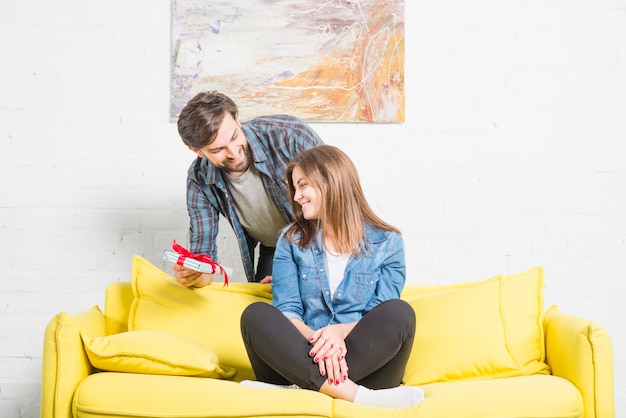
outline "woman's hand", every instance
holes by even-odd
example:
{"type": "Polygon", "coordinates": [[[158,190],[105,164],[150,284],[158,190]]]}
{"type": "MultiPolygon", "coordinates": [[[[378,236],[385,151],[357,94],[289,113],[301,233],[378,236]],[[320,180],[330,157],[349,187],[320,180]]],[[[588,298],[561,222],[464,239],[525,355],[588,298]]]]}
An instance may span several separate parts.
{"type": "Polygon", "coordinates": [[[184,267],[177,264],[173,265],[174,276],[179,283],[187,287],[194,287],[198,288],[206,286],[210,284],[213,280],[214,275],[207,273],[203,273],[193,270],[184,267]]]}
{"type": "Polygon", "coordinates": [[[338,324],[325,327],[313,332],[308,338],[309,342],[312,346],[309,354],[319,366],[321,376],[327,376],[329,383],[337,385],[348,379],[348,368],[346,360],[347,348],[345,344],[345,338],[354,325],[348,324],[338,324]]]}

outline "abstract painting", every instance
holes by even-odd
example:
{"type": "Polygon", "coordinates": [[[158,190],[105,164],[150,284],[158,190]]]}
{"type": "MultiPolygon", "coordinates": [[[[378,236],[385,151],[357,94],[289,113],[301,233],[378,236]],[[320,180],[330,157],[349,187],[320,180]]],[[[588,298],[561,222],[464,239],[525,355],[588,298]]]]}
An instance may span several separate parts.
{"type": "Polygon", "coordinates": [[[174,122],[185,103],[200,91],[217,90],[233,98],[239,106],[241,119],[245,120],[261,115],[282,113],[297,116],[308,122],[366,122],[395,123],[404,122],[404,0],[229,0],[172,0],[172,45],[170,118],[174,122]]]}

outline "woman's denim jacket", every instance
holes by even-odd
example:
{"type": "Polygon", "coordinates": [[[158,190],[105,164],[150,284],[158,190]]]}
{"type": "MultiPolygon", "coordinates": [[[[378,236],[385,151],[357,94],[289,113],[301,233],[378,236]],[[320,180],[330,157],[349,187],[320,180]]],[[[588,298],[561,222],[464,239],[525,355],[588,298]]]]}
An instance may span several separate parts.
{"type": "Polygon", "coordinates": [[[383,231],[366,226],[365,235],[369,250],[367,256],[350,257],[345,270],[344,277],[336,290],[332,301],[327,273],[328,269],[325,252],[319,235],[313,242],[311,248],[300,248],[297,244],[288,242],[284,236],[287,228],[283,230],[279,238],[274,256],[272,282],[273,305],[291,319],[298,318],[314,330],[331,324],[356,322],[365,314],[379,304],[389,299],[399,298],[406,279],[405,252],[403,239],[397,232],[383,231]]]}

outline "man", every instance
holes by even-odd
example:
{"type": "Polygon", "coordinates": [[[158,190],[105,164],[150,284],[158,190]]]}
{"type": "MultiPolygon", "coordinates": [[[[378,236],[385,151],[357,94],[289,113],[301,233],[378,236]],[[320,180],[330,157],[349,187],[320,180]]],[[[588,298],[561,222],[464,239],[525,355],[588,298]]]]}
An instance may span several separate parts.
{"type": "MultiPolygon", "coordinates": [[[[247,280],[253,282],[270,282],[274,249],[280,232],[283,227],[294,220],[291,208],[284,171],[293,156],[301,151],[323,143],[319,136],[306,124],[297,118],[285,115],[262,116],[240,124],[238,116],[238,108],[234,101],[224,94],[216,92],[202,92],[191,99],[182,110],[178,119],[178,131],[183,141],[198,157],[189,167],[187,182],[187,205],[190,218],[190,251],[207,255],[217,261],[217,244],[219,216],[225,216],[234,230],[238,243],[247,280]],[[253,259],[254,249],[259,244],[259,257],[255,273],[253,259]]],[[[175,265],[174,270],[175,276],[184,286],[197,287],[207,286],[214,279],[212,274],[204,274],[175,265]]]]}

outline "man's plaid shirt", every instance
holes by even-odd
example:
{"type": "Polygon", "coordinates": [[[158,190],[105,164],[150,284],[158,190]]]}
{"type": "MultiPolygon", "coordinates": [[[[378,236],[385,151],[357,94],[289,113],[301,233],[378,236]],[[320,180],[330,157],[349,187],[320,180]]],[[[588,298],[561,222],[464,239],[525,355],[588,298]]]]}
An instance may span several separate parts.
{"type": "MultiPolygon", "coordinates": [[[[188,171],[187,186],[187,205],[190,218],[190,250],[195,253],[204,253],[217,262],[217,248],[216,241],[218,233],[219,215],[225,216],[233,228],[242,257],[242,261],[248,281],[254,281],[254,265],[253,254],[257,242],[246,233],[240,221],[227,184],[223,178],[221,170],[217,169],[205,158],[197,158],[191,165],[188,171]]],[[[261,175],[265,187],[274,203],[287,222],[294,221],[291,209],[291,196],[287,195],[287,183],[283,173],[292,158],[301,151],[323,143],[321,139],[313,129],[298,118],[285,115],[273,115],[260,117],[242,123],[241,126],[252,154],[253,162],[261,175]]]]}

